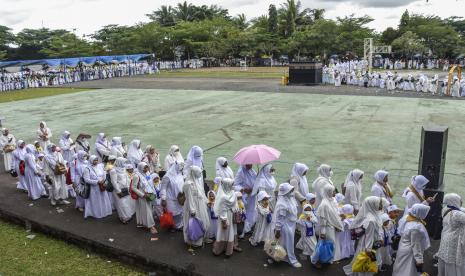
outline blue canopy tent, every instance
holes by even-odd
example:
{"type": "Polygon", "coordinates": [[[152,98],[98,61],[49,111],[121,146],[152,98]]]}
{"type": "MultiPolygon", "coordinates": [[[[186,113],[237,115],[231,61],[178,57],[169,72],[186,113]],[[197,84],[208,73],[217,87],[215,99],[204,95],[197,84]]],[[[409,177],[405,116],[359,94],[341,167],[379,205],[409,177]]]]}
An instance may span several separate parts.
{"type": "Polygon", "coordinates": [[[15,67],[19,67],[31,65],[47,65],[51,67],[55,67],[64,65],[67,66],[74,67],[82,63],[86,65],[91,66],[95,64],[108,64],[116,62],[120,63],[129,61],[136,62],[148,57],[153,56],[150,54],[135,54],[131,55],[127,55],[105,56],[83,57],[52,59],[30,60],[4,61],[0,61],[0,68],[15,67]]]}

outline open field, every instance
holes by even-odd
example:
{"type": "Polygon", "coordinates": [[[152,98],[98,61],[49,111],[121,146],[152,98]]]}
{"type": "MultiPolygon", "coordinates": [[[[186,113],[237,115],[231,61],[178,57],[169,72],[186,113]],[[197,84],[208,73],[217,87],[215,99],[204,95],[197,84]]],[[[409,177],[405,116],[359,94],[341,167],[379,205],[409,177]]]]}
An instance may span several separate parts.
{"type": "Polygon", "coordinates": [[[214,68],[184,69],[175,70],[171,71],[163,71],[158,75],[154,75],[157,77],[190,77],[195,78],[199,77],[220,78],[265,78],[280,78],[285,75],[288,71],[288,67],[248,67],[247,70],[243,70],[239,67],[216,67],[214,68]]]}
{"type": "Polygon", "coordinates": [[[142,272],[118,262],[114,262],[108,259],[88,252],[75,246],[71,246],[64,242],[46,236],[42,234],[26,232],[24,228],[10,224],[0,220],[0,243],[2,246],[2,254],[0,254],[0,274],[3,275],[105,275],[144,275],[142,272]],[[27,239],[27,235],[35,235],[34,239],[27,239]]]}
{"type": "Polygon", "coordinates": [[[65,87],[55,87],[51,88],[36,88],[32,89],[16,90],[8,92],[0,92],[0,103],[7,102],[17,101],[21,100],[38,98],[51,96],[65,94],[80,92],[90,90],[88,89],[79,88],[65,87]]]}
{"type": "Polygon", "coordinates": [[[335,169],[334,179],[337,186],[341,183],[350,169],[359,168],[366,172],[364,195],[368,194],[374,172],[383,167],[391,172],[391,182],[396,193],[395,201],[403,206],[404,202],[400,196],[403,189],[409,182],[411,176],[417,172],[421,125],[429,124],[446,125],[450,127],[445,179],[448,191],[463,193],[465,172],[463,172],[465,143],[463,143],[465,118],[461,116],[465,111],[462,101],[409,98],[326,95],[293,93],[253,93],[226,91],[208,91],[137,89],[104,89],[1,104],[0,109],[7,117],[6,125],[18,137],[32,143],[39,120],[46,120],[54,133],[54,141],[58,141],[62,130],[72,131],[74,137],[81,131],[95,136],[98,132],[106,132],[109,137],[120,136],[128,143],[134,138],[142,139],[143,145],[152,144],[158,148],[163,158],[171,144],[179,144],[185,157],[191,145],[198,145],[205,149],[205,163],[209,179],[214,173],[214,163],[216,158],[223,155],[230,158],[240,147],[261,142],[276,147],[282,151],[281,161],[276,162],[278,180],[283,181],[287,178],[293,162],[306,162],[311,168],[309,183],[316,177],[316,166],[323,162],[331,164],[335,169]]]}

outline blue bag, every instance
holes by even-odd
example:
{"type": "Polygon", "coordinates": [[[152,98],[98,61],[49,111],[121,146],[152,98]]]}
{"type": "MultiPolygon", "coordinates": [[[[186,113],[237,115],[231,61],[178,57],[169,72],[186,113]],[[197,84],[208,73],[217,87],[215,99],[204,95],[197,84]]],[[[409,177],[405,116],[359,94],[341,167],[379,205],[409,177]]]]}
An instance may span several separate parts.
{"type": "Polygon", "coordinates": [[[333,260],[334,256],[334,244],[332,241],[328,240],[324,239],[326,240],[320,240],[317,245],[315,249],[315,251],[311,258],[311,262],[314,263],[314,264],[318,262],[323,264],[325,263],[329,263],[333,260]]]}
{"type": "Polygon", "coordinates": [[[194,217],[190,217],[188,223],[188,239],[191,241],[196,241],[203,237],[204,237],[205,233],[205,228],[204,230],[203,224],[200,220],[194,217]]]}
{"type": "Polygon", "coordinates": [[[313,226],[309,226],[306,222],[306,237],[310,237],[314,235],[314,230],[313,226]]]}
{"type": "Polygon", "coordinates": [[[268,213],[266,217],[266,221],[268,224],[271,223],[272,219],[272,214],[270,213],[268,213]]]}

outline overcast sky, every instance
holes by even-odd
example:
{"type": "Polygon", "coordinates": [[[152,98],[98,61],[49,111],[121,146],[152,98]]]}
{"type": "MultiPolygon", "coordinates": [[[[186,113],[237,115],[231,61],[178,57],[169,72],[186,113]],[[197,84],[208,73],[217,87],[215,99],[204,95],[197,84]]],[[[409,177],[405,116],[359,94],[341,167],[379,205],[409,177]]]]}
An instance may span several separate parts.
{"type": "MultiPolygon", "coordinates": [[[[111,24],[130,25],[140,22],[147,22],[146,14],[157,9],[162,5],[176,5],[180,0],[47,0],[0,0],[0,25],[10,26],[15,33],[25,28],[39,28],[43,26],[51,29],[62,28],[69,30],[76,29],[76,33],[80,35],[92,33],[105,25],[111,24]]],[[[465,16],[465,0],[429,0],[428,4],[426,0],[302,0],[302,5],[307,8],[326,8],[326,18],[334,18],[351,14],[362,15],[367,14],[376,20],[369,26],[381,31],[390,26],[396,26],[403,11],[407,9],[411,12],[427,14],[434,14],[442,17],[457,16],[465,16]]],[[[207,4],[205,5],[217,4],[229,10],[230,14],[234,15],[242,13],[246,14],[248,20],[254,17],[267,13],[268,7],[272,3],[278,5],[284,1],[246,0],[225,0],[221,1],[193,0],[189,2],[198,5],[207,4]]]]}

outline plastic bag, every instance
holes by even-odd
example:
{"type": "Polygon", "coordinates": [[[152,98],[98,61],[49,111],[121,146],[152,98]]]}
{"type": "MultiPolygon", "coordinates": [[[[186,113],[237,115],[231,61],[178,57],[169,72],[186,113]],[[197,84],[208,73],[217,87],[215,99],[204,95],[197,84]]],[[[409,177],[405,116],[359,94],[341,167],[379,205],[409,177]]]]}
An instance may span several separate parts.
{"type": "Polygon", "coordinates": [[[323,263],[329,263],[333,260],[334,256],[334,244],[331,240],[323,239],[325,240],[320,240],[317,244],[315,248],[315,251],[311,258],[312,263],[318,263],[316,262],[323,263]]]}
{"type": "Polygon", "coordinates": [[[196,241],[205,236],[205,230],[202,222],[198,219],[194,217],[190,217],[188,222],[188,226],[187,230],[188,238],[190,241],[196,241]]]}
{"type": "Polygon", "coordinates": [[[264,246],[264,250],[269,257],[278,262],[282,261],[286,258],[287,254],[286,250],[279,244],[279,241],[275,240],[266,240],[264,246]]]}
{"type": "Polygon", "coordinates": [[[160,221],[160,227],[163,229],[171,229],[175,227],[173,216],[171,212],[170,212],[165,208],[159,219],[160,221]]]}
{"type": "MultiPolygon", "coordinates": [[[[357,255],[353,264],[352,265],[352,271],[355,272],[366,272],[377,273],[378,271],[378,267],[376,263],[376,260],[372,260],[372,259],[364,250],[357,255]]],[[[374,250],[372,254],[375,254],[374,250]]]]}

